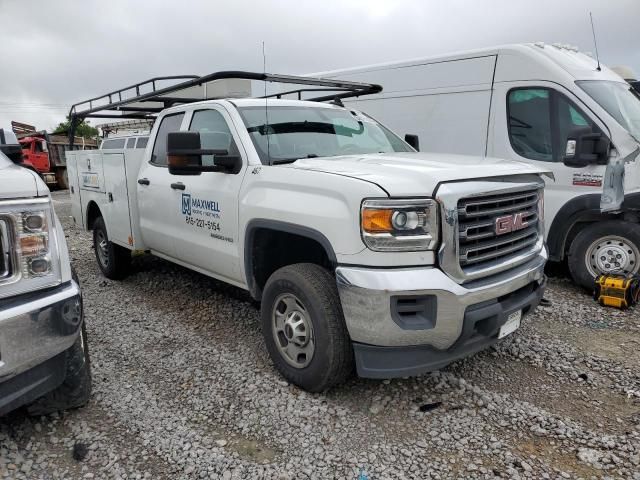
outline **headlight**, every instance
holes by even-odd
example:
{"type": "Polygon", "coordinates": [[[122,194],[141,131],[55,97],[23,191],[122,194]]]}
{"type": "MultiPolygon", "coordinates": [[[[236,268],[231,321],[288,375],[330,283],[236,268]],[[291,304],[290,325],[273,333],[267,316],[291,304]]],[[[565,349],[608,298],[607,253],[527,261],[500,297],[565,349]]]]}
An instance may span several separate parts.
{"type": "Polygon", "coordinates": [[[404,199],[363,200],[361,211],[361,228],[363,240],[367,247],[375,251],[417,251],[432,250],[436,248],[438,241],[438,226],[437,203],[431,199],[404,199]]]}
{"type": "Polygon", "coordinates": [[[0,298],[60,284],[61,280],[61,273],[53,214],[50,199],[45,198],[29,201],[0,201],[0,298]]]}

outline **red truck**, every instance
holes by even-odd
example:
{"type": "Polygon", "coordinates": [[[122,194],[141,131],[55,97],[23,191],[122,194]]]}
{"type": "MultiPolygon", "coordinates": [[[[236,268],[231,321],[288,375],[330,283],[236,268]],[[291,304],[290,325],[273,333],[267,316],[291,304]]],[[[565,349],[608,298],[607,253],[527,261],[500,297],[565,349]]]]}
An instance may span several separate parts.
{"type": "Polygon", "coordinates": [[[64,152],[71,150],[98,149],[98,142],[94,139],[87,139],[76,136],[73,147],[69,148],[69,138],[65,135],[57,135],[49,134],[45,131],[36,131],[34,126],[12,121],[12,128],[17,137],[23,152],[22,165],[38,173],[50,188],[67,189],[69,185],[64,152]]]}

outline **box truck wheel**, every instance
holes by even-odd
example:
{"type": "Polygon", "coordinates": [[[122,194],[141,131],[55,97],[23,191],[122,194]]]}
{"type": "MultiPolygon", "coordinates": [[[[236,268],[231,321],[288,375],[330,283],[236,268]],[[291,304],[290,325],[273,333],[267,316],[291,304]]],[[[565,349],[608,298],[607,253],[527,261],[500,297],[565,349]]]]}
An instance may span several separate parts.
{"type": "Polygon", "coordinates": [[[568,263],[571,275],[576,283],[590,290],[594,289],[594,280],[597,275],[608,273],[627,274],[637,274],[640,270],[640,225],[620,220],[612,220],[590,224],[582,229],[573,241],[570,247],[568,257],[568,263]]]}
{"type": "Polygon", "coordinates": [[[107,278],[116,280],[124,278],[128,274],[131,261],[131,252],[127,249],[111,242],[108,237],[106,226],[102,217],[98,217],[94,222],[93,231],[94,248],[97,261],[100,268],[103,273],[107,278]]]}
{"type": "Polygon", "coordinates": [[[327,270],[317,265],[304,263],[282,267],[270,276],[265,286],[262,299],[261,310],[262,329],[267,349],[274,364],[281,374],[289,381],[308,391],[315,392],[323,391],[346,380],[353,370],[353,354],[350,340],[345,324],[334,276],[327,270]]]}
{"type": "Polygon", "coordinates": [[[68,176],[67,169],[64,167],[59,167],[61,168],[57,168],[55,172],[58,189],[68,189],[69,187],[68,176]]]}

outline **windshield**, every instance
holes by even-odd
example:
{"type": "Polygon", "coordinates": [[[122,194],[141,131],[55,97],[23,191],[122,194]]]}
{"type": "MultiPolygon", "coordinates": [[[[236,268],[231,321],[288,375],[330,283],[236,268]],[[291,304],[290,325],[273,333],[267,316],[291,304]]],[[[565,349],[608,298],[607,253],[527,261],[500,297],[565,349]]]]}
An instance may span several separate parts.
{"type": "Polygon", "coordinates": [[[603,108],[638,141],[640,141],[640,97],[636,91],[628,84],[614,81],[581,81],[575,82],[603,108]]]}
{"type": "Polygon", "coordinates": [[[411,147],[384,127],[368,117],[354,111],[322,107],[294,106],[269,106],[267,111],[263,105],[258,107],[239,107],[240,113],[263,164],[290,162],[303,158],[375,153],[402,152],[412,151],[411,147]]]}

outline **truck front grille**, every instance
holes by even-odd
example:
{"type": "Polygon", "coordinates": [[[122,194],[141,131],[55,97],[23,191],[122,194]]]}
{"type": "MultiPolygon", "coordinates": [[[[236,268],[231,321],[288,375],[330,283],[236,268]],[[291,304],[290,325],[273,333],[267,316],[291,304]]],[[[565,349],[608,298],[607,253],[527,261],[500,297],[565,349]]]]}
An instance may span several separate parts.
{"type": "Polygon", "coordinates": [[[540,232],[539,221],[539,191],[531,190],[466,198],[459,200],[457,207],[458,220],[459,264],[463,271],[470,267],[479,268],[488,267],[513,255],[520,255],[536,249],[540,232]]]}
{"type": "Polygon", "coordinates": [[[12,263],[10,239],[9,226],[7,222],[0,217],[0,281],[11,277],[13,273],[12,268],[12,263]]]}

